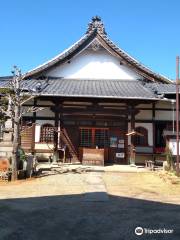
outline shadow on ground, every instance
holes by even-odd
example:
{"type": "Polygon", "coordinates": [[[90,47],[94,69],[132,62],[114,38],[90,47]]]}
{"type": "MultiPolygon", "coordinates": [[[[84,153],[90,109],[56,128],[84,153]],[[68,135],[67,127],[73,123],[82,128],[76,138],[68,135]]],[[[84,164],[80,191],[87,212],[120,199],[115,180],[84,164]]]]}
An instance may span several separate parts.
{"type": "Polygon", "coordinates": [[[89,202],[85,201],[84,194],[78,195],[50,196],[43,197],[0,200],[0,240],[77,240],[75,239],[84,240],[115,240],[148,239],[157,240],[155,239],[180,240],[180,205],[170,204],[166,204],[155,202],[123,197],[109,196],[109,201],[99,202],[89,202]],[[144,234],[141,236],[135,236],[134,229],[138,226],[154,229],[163,228],[175,230],[173,234],[144,234]]]}

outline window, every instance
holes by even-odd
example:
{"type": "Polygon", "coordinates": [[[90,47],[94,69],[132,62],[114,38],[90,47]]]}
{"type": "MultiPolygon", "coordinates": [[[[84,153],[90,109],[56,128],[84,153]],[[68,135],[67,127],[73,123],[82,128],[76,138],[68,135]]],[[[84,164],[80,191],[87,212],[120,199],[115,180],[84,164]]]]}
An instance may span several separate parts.
{"type": "Polygon", "coordinates": [[[108,129],[94,128],[81,128],[80,131],[80,146],[83,147],[92,147],[92,148],[97,146],[99,148],[104,148],[109,146],[109,140],[108,133],[108,129]]]}
{"type": "Polygon", "coordinates": [[[142,136],[138,135],[135,135],[134,138],[134,145],[137,146],[148,146],[148,130],[146,128],[142,127],[138,127],[134,130],[137,132],[141,134],[142,134],[142,136]]]}
{"type": "Polygon", "coordinates": [[[109,140],[108,135],[108,131],[103,129],[95,129],[95,136],[94,143],[96,147],[97,145],[99,149],[100,148],[108,147],[108,138],[109,140]]]}
{"type": "Polygon", "coordinates": [[[83,147],[91,147],[92,145],[92,129],[80,129],[80,146],[83,147]]]}
{"type": "Polygon", "coordinates": [[[40,142],[43,142],[50,143],[54,141],[54,127],[50,124],[45,124],[41,126],[40,142]]]}

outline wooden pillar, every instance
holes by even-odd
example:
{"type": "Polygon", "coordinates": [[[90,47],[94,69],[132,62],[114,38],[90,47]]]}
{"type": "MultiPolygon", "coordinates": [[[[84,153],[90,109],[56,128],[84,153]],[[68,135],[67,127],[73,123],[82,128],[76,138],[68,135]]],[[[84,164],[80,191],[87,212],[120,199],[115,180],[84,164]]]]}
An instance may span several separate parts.
{"type": "Polygon", "coordinates": [[[153,134],[153,160],[155,160],[155,154],[154,156],[155,152],[155,105],[157,104],[153,103],[152,106],[152,120],[153,134]]]}
{"type": "MultiPolygon", "coordinates": [[[[33,112],[32,125],[32,141],[31,152],[34,156],[35,152],[35,142],[36,128],[36,112],[33,112]]],[[[33,107],[36,107],[37,105],[37,100],[38,99],[34,98],[33,107]]]]}
{"type": "MultiPolygon", "coordinates": [[[[129,151],[128,153],[129,149],[128,151],[128,136],[125,134],[124,150],[125,152],[125,157],[124,161],[125,159],[125,164],[128,164],[129,151]]],[[[128,132],[129,129],[128,128],[128,117],[129,113],[128,115],[129,110],[128,112],[129,108],[128,110],[128,105],[126,102],[126,116],[125,129],[125,133],[129,133],[128,132]]]]}
{"type": "MultiPolygon", "coordinates": [[[[130,154],[130,165],[134,166],[135,164],[135,153],[134,138],[136,136],[132,135],[131,134],[131,139],[130,154]]],[[[132,105],[131,108],[131,123],[130,121],[131,125],[131,132],[135,131],[135,112],[134,105],[132,105]]]]}
{"type": "MultiPolygon", "coordinates": [[[[36,121],[36,112],[33,112],[33,116],[32,123],[35,123],[36,121]]],[[[34,100],[33,107],[36,107],[37,105],[37,99],[35,98],[34,100]]]]}
{"type": "Polygon", "coordinates": [[[59,158],[58,153],[58,134],[59,118],[58,104],[59,103],[55,102],[54,111],[55,119],[54,124],[55,128],[54,135],[54,151],[53,158],[53,162],[57,162],[58,158],[59,158]]]}

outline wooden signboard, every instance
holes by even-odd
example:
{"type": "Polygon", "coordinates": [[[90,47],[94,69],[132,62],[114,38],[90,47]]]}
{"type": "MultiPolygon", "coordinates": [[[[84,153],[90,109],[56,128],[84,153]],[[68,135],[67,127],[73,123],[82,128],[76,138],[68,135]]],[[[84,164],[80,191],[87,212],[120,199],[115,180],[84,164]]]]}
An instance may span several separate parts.
{"type": "Polygon", "coordinates": [[[104,166],[104,149],[99,149],[87,148],[83,148],[83,153],[82,164],[85,165],[95,165],[104,166]]]}

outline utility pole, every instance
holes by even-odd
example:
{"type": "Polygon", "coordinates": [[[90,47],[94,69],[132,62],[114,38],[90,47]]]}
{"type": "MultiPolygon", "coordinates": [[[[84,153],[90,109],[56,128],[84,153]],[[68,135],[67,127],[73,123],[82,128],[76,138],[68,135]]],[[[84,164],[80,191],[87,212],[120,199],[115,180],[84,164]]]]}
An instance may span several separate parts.
{"type": "Polygon", "coordinates": [[[179,56],[177,56],[176,59],[176,134],[177,148],[176,163],[176,171],[178,176],[179,174],[179,56]]]}

